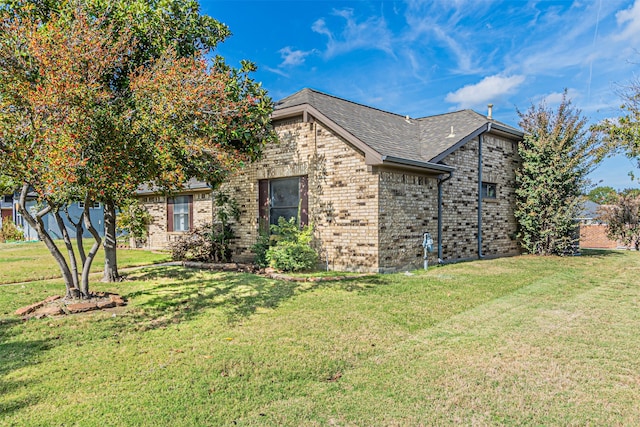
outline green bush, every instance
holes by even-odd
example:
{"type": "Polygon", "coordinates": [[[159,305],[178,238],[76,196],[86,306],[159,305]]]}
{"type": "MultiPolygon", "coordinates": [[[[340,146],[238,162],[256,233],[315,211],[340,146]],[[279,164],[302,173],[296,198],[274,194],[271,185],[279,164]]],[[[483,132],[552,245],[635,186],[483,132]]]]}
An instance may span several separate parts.
{"type": "Polygon", "coordinates": [[[240,211],[236,201],[224,193],[220,192],[215,197],[215,203],[217,223],[206,223],[196,228],[171,244],[172,260],[185,260],[207,262],[229,262],[232,258],[231,242],[236,238],[235,233],[230,222],[231,219],[238,221],[240,216],[240,211]]]}
{"type": "Polygon", "coordinates": [[[271,245],[266,251],[265,256],[266,260],[270,266],[278,270],[290,272],[309,270],[313,269],[317,266],[318,260],[318,254],[310,246],[313,236],[312,231],[312,227],[309,225],[300,228],[295,218],[292,218],[288,221],[283,218],[280,218],[277,225],[271,225],[272,239],[275,244],[271,245]]]}
{"type": "Polygon", "coordinates": [[[257,242],[252,246],[252,250],[255,254],[255,258],[254,262],[258,267],[263,268],[268,267],[269,263],[267,259],[266,254],[270,246],[270,237],[268,231],[260,231],[257,242]]]}
{"type": "Polygon", "coordinates": [[[13,241],[20,241],[24,240],[24,235],[22,231],[15,225],[11,218],[4,218],[2,221],[2,226],[0,230],[0,242],[13,241]]]}

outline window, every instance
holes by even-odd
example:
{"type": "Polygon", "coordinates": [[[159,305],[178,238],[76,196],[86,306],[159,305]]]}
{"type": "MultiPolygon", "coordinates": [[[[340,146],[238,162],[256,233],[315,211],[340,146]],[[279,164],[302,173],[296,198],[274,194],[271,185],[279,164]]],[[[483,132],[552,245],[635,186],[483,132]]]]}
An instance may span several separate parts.
{"type": "Polygon", "coordinates": [[[168,199],[167,204],[167,230],[170,232],[184,232],[192,230],[193,220],[193,202],[192,204],[193,196],[191,195],[187,195],[185,196],[178,196],[168,199]]]}
{"type": "Polygon", "coordinates": [[[308,184],[307,175],[298,177],[259,181],[259,214],[262,228],[268,224],[277,224],[279,218],[284,217],[285,219],[298,218],[298,212],[300,209],[300,218],[302,225],[308,224],[308,199],[307,188],[308,184]]]}
{"type": "MultiPolygon", "coordinates": [[[[99,202],[93,202],[90,208],[91,209],[97,209],[101,208],[101,203],[99,202]]],[[[78,206],[80,209],[84,209],[85,205],[84,202],[78,202],[78,206]]]]}
{"type": "Polygon", "coordinates": [[[3,202],[9,204],[13,203],[13,195],[4,195],[3,198],[3,202]]]}
{"type": "Polygon", "coordinates": [[[482,198],[495,199],[497,198],[497,184],[493,183],[482,182],[482,198]]]}

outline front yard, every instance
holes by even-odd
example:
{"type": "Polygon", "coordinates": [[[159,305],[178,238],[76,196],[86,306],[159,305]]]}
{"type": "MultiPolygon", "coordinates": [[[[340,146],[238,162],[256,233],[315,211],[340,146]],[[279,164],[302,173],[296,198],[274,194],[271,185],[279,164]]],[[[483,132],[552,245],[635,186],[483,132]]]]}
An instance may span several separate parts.
{"type": "Polygon", "coordinates": [[[633,425],[640,419],[640,352],[640,289],[638,282],[640,254],[633,252],[595,252],[575,258],[520,257],[450,265],[412,274],[383,275],[338,282],[295,283],[278,281],[248,274],[207,272],[176,267],[151,267],[130,273],[127,281],[116,284],[92,283],[93,289],[117,292],[129,299],[129,305],[116,311],[25,321],[13,316],[14,309],[63,290],[60,280],[0,286],[0,425],[191,425],[513,425],[633,425]]]}

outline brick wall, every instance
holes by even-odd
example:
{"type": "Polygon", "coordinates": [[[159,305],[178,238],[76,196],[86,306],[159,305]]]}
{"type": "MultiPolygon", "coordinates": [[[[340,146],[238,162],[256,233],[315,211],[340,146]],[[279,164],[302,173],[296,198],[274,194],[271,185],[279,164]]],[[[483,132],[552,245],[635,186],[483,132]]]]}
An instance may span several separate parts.
{"type": "MultiPolygon", "coordinates": [[[[229,193],[238,203],[241,213],[240,221],[233,225],[237,237],[232,246],[234,260],[251,261],[255,257],[251,249],[258,239],[258,181],[306,175],[308,179],[308,196],[309,219],[314,227],[314,244],[320,255],[322,264],[328,263],[330,270],[363,271],[389,271],[418,268],[423,264],[422,234],[429,231],[434,239],[434,251],[430,255],[430,263],[435,263],[437,255],[437,177],[398,170],[373,169],[365,164],[365,155],[319,122],[306,123],[301,117],[277,122],[275,126],[280,142],[265,147],[263,159],[249,166],[221,186],[220,190],[229,193]]],[[[445,158],[444,163],[457,168],[452,178],[443,184],[443,256],[445,260],[477,258],[477,167],[478,139],[468,143],[445,158]]],[[[485,136],[483,148],[483,181],[497,184],[498,198],[483,201],[483,253],[487,256],[511,254],[519,252],[515,239],[516,223],[511,210],[514,201],[515,169],[518,159],[511,141],[492,136],[485,136]]],[[[157,196],[141,198],[153,217],[148,245],[154,248],[164,247],[180,234],[166,232],[166,199],[157,196]]],[[[211,221],[214,215],[211,193],[203,193],[194,200],[194,217],[196,222],[211,221]]]]}
{"type": "MultiPolygon", "coordinates": [[[[145,247],[152,249],[166,249],[170,243],[186,233],[182,232],[167,232],[167,198],[161,195],[151,195],[139,197],[139,201],[147,210],[151,214],[152,222],[149,226],[149,234],[145,247]]],[[[193,195],[193,223],[194,227],[212,221],[212,196],[211,191],[194,192],[184,193],[184,195],[193,195]]]]}
{"type": "Polygon", "coordinates": [[[377,214],[378,205],[377,186],[377,176],[367,171],[364,155],[345,141],[331,132],[320,122],[306,123],[300,118],[277,122],[275,126],[281,143],[271,145],[265,148],[262,160],[250,166],[222,186],[220,190],[230,192],[237,200],[241,209],[241,219],[234,228],[239,238],[232,244],[235,259],[248,261],[254,259],[250,248],[256,242],[258,235],[258,180],[308,175],[309,219],[314,227],[315,245],[320,255],[323,265],[328,263],[331,270],[378,271],[377,249],[378,231],[377,214]]]}
{"type": "Polygon", "coordinates": [[[433,176],[420,175],[397,171],[379,171],[379,191],[380,197],[379,218],[380,234],[379,243],[380,271],[388,271],[417,269],[423,266],[424,250],[422,246],[424,232],[429,232],[434,240],[434,252],[429,254],[429,264],[435,263],[437,259],[436,244],[437,230],[437,178],[433,176]]]}
{"type": "MultiPolygon", "coordinates": [[[[478,139],[476,138],[446,157],[443,162],[448,165],[457,167],[452,178],[443,184],[443,260],[469,259],[478,257],[477,243],[478,235],[478,139]]],[[[515,170],[520,163],[514,142],[491,135],[485,135],[483,139],[483,181],[496,184],[498,196],[494,199],[483,198],[482,207],[482,251],[484,256],[510,255],[520,253],[515,236],[517,229],[517,224],[512,210],[515,203],[515,170]]]]}
{"type": "Polygon", "coordinates": [[[606,232],[606,225],[598,224],[587,225],[581,224],[580,227],[580,239],[579,244],[580,248],[614,249],[622,245],[615,241],[608,238],[606,232]]]}

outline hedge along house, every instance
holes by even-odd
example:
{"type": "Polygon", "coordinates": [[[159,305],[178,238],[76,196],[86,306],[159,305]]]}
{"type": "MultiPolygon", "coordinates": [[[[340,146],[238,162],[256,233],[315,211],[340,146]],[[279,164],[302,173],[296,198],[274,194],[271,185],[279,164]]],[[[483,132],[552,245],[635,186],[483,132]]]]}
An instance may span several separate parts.
{"type": "MultiPolygon", "coordinates": [[[[218,189],[233,196],[241,208],[241,219],[234,227],[237,237],[233,249],[236,261],[249,261],[253,259],[251,248],[257,240],[261,224],[276,223],[278,217],[300,216],[302,222],[313,224],[316,248],[328,269],[383,272],[417,268],[423,265],[423,234],[430,233],[434,241],[434,250],[430,255],[430,263],[440,260],[448,261],[517,254],[516,223],[513,213],[515,198],[515,171],[520,163],[516,146],[523,136],[521,131],[470,110],[461,111],[417,119],[386,112],[309,89],[304,89],[276,103],[272,117],[280,142],[266,147],[262,159],[232,178],[218,189]]],[[[142,195],[141,199],[153,216],[148,247],[164,247],[198,221],[211,221],[214,216],[211,189],[193,184],[182,194],[170,200],[156,195],[142,195]],[[178,197],[181,211],[188,213],[182,220],[176,214],[178,197]]]]}

